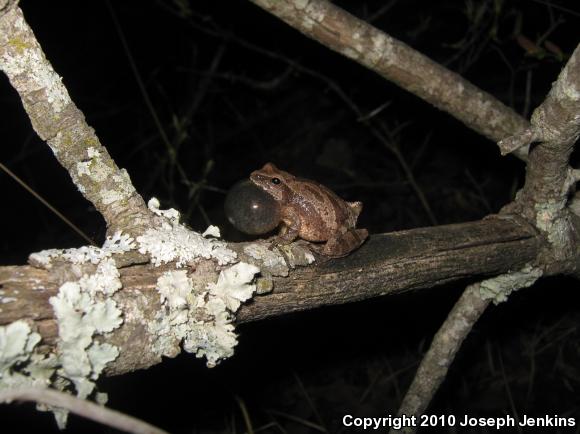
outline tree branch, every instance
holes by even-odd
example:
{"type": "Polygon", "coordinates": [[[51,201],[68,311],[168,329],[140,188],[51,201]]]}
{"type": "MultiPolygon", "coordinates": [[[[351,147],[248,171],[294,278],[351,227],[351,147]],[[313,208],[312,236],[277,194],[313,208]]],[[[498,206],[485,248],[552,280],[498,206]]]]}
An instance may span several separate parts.
{"type": "MultiPolygon", "coordinates": [[[[295,270],[287,277],[274,278],[274,293],[256,297],[238,311],[237,322],[246,322],[327,305],[341,304],[421,288],[430,287],[474,276],[493,275],[520,268],[535,258],[540,248],[536,233],[529,225],[508,219],[492,218],[476,222],[405,231],[374,236],[357,251],[345,258],[295,270]]],[[[120,269],[123,288],[112,297],[124,313],[123,326],[107,335],[107,342],[119,347],[119,357],[106,368],[109,374],[119,374],[151,366],[161,361],[161,357],[148,350],[157,337],[148,330],[147,325],[162,310],[156,284],[159,277],[167,268],[136,265],[120,269]]],[[[57,341],[58,331],[53,309],[48,300],[69,277],[61,276],[55,271],[43,270],[29,266],[0,267],[0,284],[4,298],[12,301],[3,304],[0,314],[0,326],[21,319],[29,319],[42,336],[46,351],[52,349],[57,341]]],[[[207,274],[216,268],[211,262],[200,262],[195,270],[190,270],[190,277],[200,284],[215,278],[207,274]]],[[[180,352],[179,342],[175,342],[174,356],[180,352]]]]}
{"type": "MultiPolygon", "coordinates": [[[[481,296],[479,289],[479,282],[467,287],[434,337],[430,347],[420,365],[399,409],[398,415],[419,416],[423,414],[441,384],[444,380],[451,365],[458,351],[476,323],[485,311],[491,300],[484,300],[481,296]]],[[[416,432],[417,427],[407,427],[402,431],[407,434],[416,432]]],[[[395,434],[399,431],[391,430],[390,433],[395,434]]]]}
{"type": "Polygon", "coordinates": [[[14,389],[0,390],[0,403],[9,403],[13,401],[30,401],[51,406],[63,408],[80,416],[103,424],[110,427],[134,434],[167,434],[167,432],[145,422],[122,413],[60,391],[43,388],[20,388],[14,389]]]}
{"type": "MultiPolygon", "coordinates": [[[[517,143],[521,144],[542,138],[544,140],[530,152],[525,185],[515,204],[510,204],[505,210],[519,210],[547,241],[543,245],[533,266],[518,273],[497,276],[491,279],[494,289],[503,292],[499,300],[504,301],[511,290],[529,286],[544,272],[549,272],[555,268],[568,273],[574,272],[578,266],[578,238],[567,203],[569,190],[577,180],[576,172],[567,166],[573,146],[580,134],[580,44],[558,78],[545,101],[536,109],[532,117],[532,127],[520,134],[507,139],[503,144],[505,150],[515,149],[517,143]]],[[[446,375],[462,343],[490,302],[482,298],[481,288],[486,282],[468,286],[434,338],[399,409],[399,415],[420,416],[425,411],[446,375]]],[[[410,433],[416,432],[416,427],[408,427],[403,432],[410,433]]]]}
{"type": "Polygon", "coordinates": [[[50,147],[58,161],[69,173],[74,183],[85,198],[91,202],[104,218],[111,234],[119,230],[132,234],[138,234],[144,228],[150,226],[151,216],[144,202],[131,183],[128,173],[123,169],[119,169],[99,140],[94,131],[86,122],[84,116],[71,99],[62,81],[46,58],[32,30],[26,22],[20,9],[15,4],[9,5],[0,11],[0,68],[7,76],[19,95],[35,131],[50,147]]]}
{"type": "MultiPolygon", "coordinates": [[[[306,2],[297,0],[250,0],[307,36],[366,67],[461,121],[467,126],[495,142],[529,128],[530,123],[494,97],[478,88],[466,80],[403,43],[325,0],[310,0],[306,2]]],[[[519,148],[517,157],[525,160],[527,152],[519,148]]]]}

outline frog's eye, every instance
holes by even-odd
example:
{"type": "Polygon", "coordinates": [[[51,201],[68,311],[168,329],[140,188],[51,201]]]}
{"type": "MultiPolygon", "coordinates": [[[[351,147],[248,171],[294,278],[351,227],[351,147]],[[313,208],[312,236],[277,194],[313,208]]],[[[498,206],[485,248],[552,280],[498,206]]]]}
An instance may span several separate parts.
{"type": "Polygon", "coordinates": [[[281,182],[279,178],[272,178],[271,181],[272,183],[277,185],[281,183],[279,182],[281,182]]]}

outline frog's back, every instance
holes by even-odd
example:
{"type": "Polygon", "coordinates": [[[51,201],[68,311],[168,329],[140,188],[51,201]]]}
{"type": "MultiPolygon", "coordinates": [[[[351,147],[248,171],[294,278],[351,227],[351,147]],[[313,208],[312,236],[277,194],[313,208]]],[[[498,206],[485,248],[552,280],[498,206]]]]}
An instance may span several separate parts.
{"type": "Polygon", "coordinates": [[[346,202],[325,186],[314,181],[299,179],[295,179],[294,192],[299,194],[293,194],[291,202],[300,217],[301,223],[299,234],[301,238],[310,241],[326,241],[338,232],[342,232],[354,227],[362,206],[360,202],[350,203],[346,202]],[[354,206],[351,204],[359,204],[354,206]]]}

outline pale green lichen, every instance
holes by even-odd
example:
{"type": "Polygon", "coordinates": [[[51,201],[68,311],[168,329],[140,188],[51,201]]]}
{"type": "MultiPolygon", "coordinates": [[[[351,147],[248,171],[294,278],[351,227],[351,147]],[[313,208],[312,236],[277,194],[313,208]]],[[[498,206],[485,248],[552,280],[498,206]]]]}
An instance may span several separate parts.
{"type": "Polygon", "coordinates": [[[152,350],[159,356],[167,356],[171,357],[176,355],[176,344],[182,342],[184,351],[195,353],[197,357],[206,357],[207,367],[213,367],[220,361],[233,355],[237,339],[232,323],[232,315],[239,307],[241,302],[247,300],[255,290],[255,284],[251,283],[259,270],[255,265],[240,263],[221,271],[217,282],[208,284],[206,288],[196,288],[184,269],[166,272],[158,279],[156,287],[160,294],[163,310],[157,313],[155,321],[148,323],[148,328],[154,339],[152,350]]]}
{"type": "Polygon", "coordinates": [[[88,263],[97,264],[104,259],[110,257],[114,254],[119,254],[133,250],[136,246],[132,237],[119,231],[112,236],[106,238],[102,248],[91,246],[83,246],[79,248],[63,249],[48,249],[43,251],[32,253],[29,257],[30,264],[50,269],[52,262],[56,259],[60,259],[75,264],[83,264],[88,263]]]}
{"type": "Polygon", "coordinates": [[[255,285],[249,283],[260,270],[257,266],[240,262],[231,267],[221,271],[216,283],[212,283],[208,284],[209,293],[222,299],[228,309],[233,312],[237,311],[241,303],[249,299],[255,290],[255,285]]]}
{"type": "Polygon", "coordinates": [[[164,210],[159,210],[159,202],[154,197],[148,204],[149,208],[156,214],[165,219],[159,227],[149,229],[142,235],[137,238],[140,253],[148,254],[155,267],[165,263],[175,262],[176,266],[180,267],[197,262],[200,258],[215,259],[220,266],[233,262],[236,258],[236,253],[228,248],[225,242],[213,239],[208,239],[179,223],[179,212],[174,209],[164,210]]]}
{"type": "MultiPolygon", "coordinates": [[[[71,101],[67,91],[61,81],[61,77],[57,75],[45,57],[40,47],[32,41],[28,42],[24,36],[10,36],[6,35],[0,35],[0,45],[8,44],[12,46],[14,50],[4,49],[0,58],[0,67],[17,87],[19,92],[29,94],[33,92],[44,91],[46,95],[46,99],[55,113],[60,113],[71,101]]],[[[15,13],[13,25],[16,32],[25,35],[32,32],[26,23],[21,13],[15,13]]]]}
{"type": "Polygon", "coordinates": [[[541,269],[532,267],[530,264],[520,270],[503,274],[480,282],[480,294],[483,299],[492,299],[495,305],[507,300],[508,296],[514,291],[531,286],[541,277],[543,273],[541,269]]]}
{"type": "Polygon", "coordinates": [[[219,238],[221,235],[219,227],[212,225],[211,225],[202,233],[202,237],[205,237],[203,238],[210,236],[217,238],[219,238]]]}
{"type": "MultiPolygon", "coordinates": [[[[39,334],[32,331],[27,322],[19,320],[5,326],[0,326],[0,389],[31,387],[49,387],[54,380],[56,371],[59,363],[55,354],[43,355],[34,353],[34,349],[41,339],[39,334]]],[[[46,407],[38,405],[38,410],[46,410],[46,407]]]]}
{"type": "Polygon", "coordinates": [[[160,276],[157,282],[156,288],[160,294],[160,299],[161,303],[167,305],[170,310],[180,309],[185,307],[193,302],[191,298],[193,295],[193,285],[185,270],[178,270],[176,271],[169,271],[160,276]]]}
{"type": "Polygon", "coordinates": [[[15,297],[8,297],[0,296],[0,304],[4,304],[14,302],[17,300],[15,297]]]}
{"type": "MultiPolygon", "coordinates": [[[[121,287],[118,271],[111,259],[105,259],[99,265],[95,274],[83,276],[78,282],[67,282],[60,287],[58,295],[50,298],[49,302],[53,307],[58,323],[60,340],[58,346],[64,376],[76,383],[88,387],[85,381],[88,377],[97,378],[106,363],[115,359],[118,354],[118,350],[108,344],[100,344],[92,341],[93,335],[110,332],[119,327],[122,322],[121,313],[113,299],[103,297],[112,294],[121,287]]],[[[83,398],[89,394],[78,393],[83,398]]]]}
{"type": "Polygon", "coordinates": [[[0,326],[0,379],[4,379],[9,372],[16,364],[28,361],[34,348],[41,338],[39,334],[31,331],[30,327],[24,320],[20,320],[5,326],[0,326]]]}
{"type": "MultiPolygon", "coordinates": [[[[66,282],[60,287],[57,295],[48,299],[53,308],[58,323],[59,339],[57,346],[57,353],[60,366],[58,373],[61,378],[69,380],[74,384],[77,396],[84,399],[94,392],[95,381],[108,363],[115,360],[119,354],[118,348],[108,343],[97,342],[93,339],[95,335],[108,333],[121,326],[122,320],[121,312],[113,299],[107,298],[122,287],[119,274],[112,259],[108,258],[100,261],[94,274],[82,276],[80,280],[66,282]]],[[[66,414],[59,413],[56,420],[61,424],[66,421],[66,414]]]]}
{"type": "MultiPolygon", "coordinates": [[[[50,253],[40,256],[49,264],[55,255],[91,263],[96,257],[100,259],[94,274],[84,275],[77,281],[69,281],[60,286],[57,296],[50,297],[49,302],[53,307],[58,326],[59,337],[56,354],[40,355],[33,352],[36,345],[40,340],[40,335],[31,331],[29,325],[22,320],[0,328],[0,388],[11,387],[34,386],[53,387],[60,390],[68,390],[73,383],[78,397],[87,398],[94,391],[95,381],[107,364],[118,357],[119,352],[116,347],[106,342],[102,343],[94,340],[95,334],[103,335],[119,327],[122,322],[121,311],[117,308],[116,302],[109,297],[121,287],[120,276],[113,260],[107,257],[113,252],[124,251],[131,245],[131,239],[116,233],[114,237],[109,238],[100,252],[83,250],[75,252],[71,249],[61,252],[57,255],[50,253]]],[[[62,409],[39,406],[39,409],[49,409],[54,412],[59,427],[64,428],[68,413],[62,409]]],[[[97,397],[102,401],[102,394],[97,397]]]]}

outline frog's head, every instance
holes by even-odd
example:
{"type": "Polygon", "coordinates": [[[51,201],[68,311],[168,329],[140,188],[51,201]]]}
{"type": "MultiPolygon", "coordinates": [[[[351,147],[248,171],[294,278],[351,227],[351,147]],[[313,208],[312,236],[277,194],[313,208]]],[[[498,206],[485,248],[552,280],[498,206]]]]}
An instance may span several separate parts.
{"type": "Polygon", "coordinates": [[[273,197],[277,201],[283,202],[287,199],[291,192],[289,185],[289,183],[296,178],[289,173],[281,170],[271,163],[267,163],[262,168],[251,173],[250,180],[257,186],[261,188],[273,197]]]}

